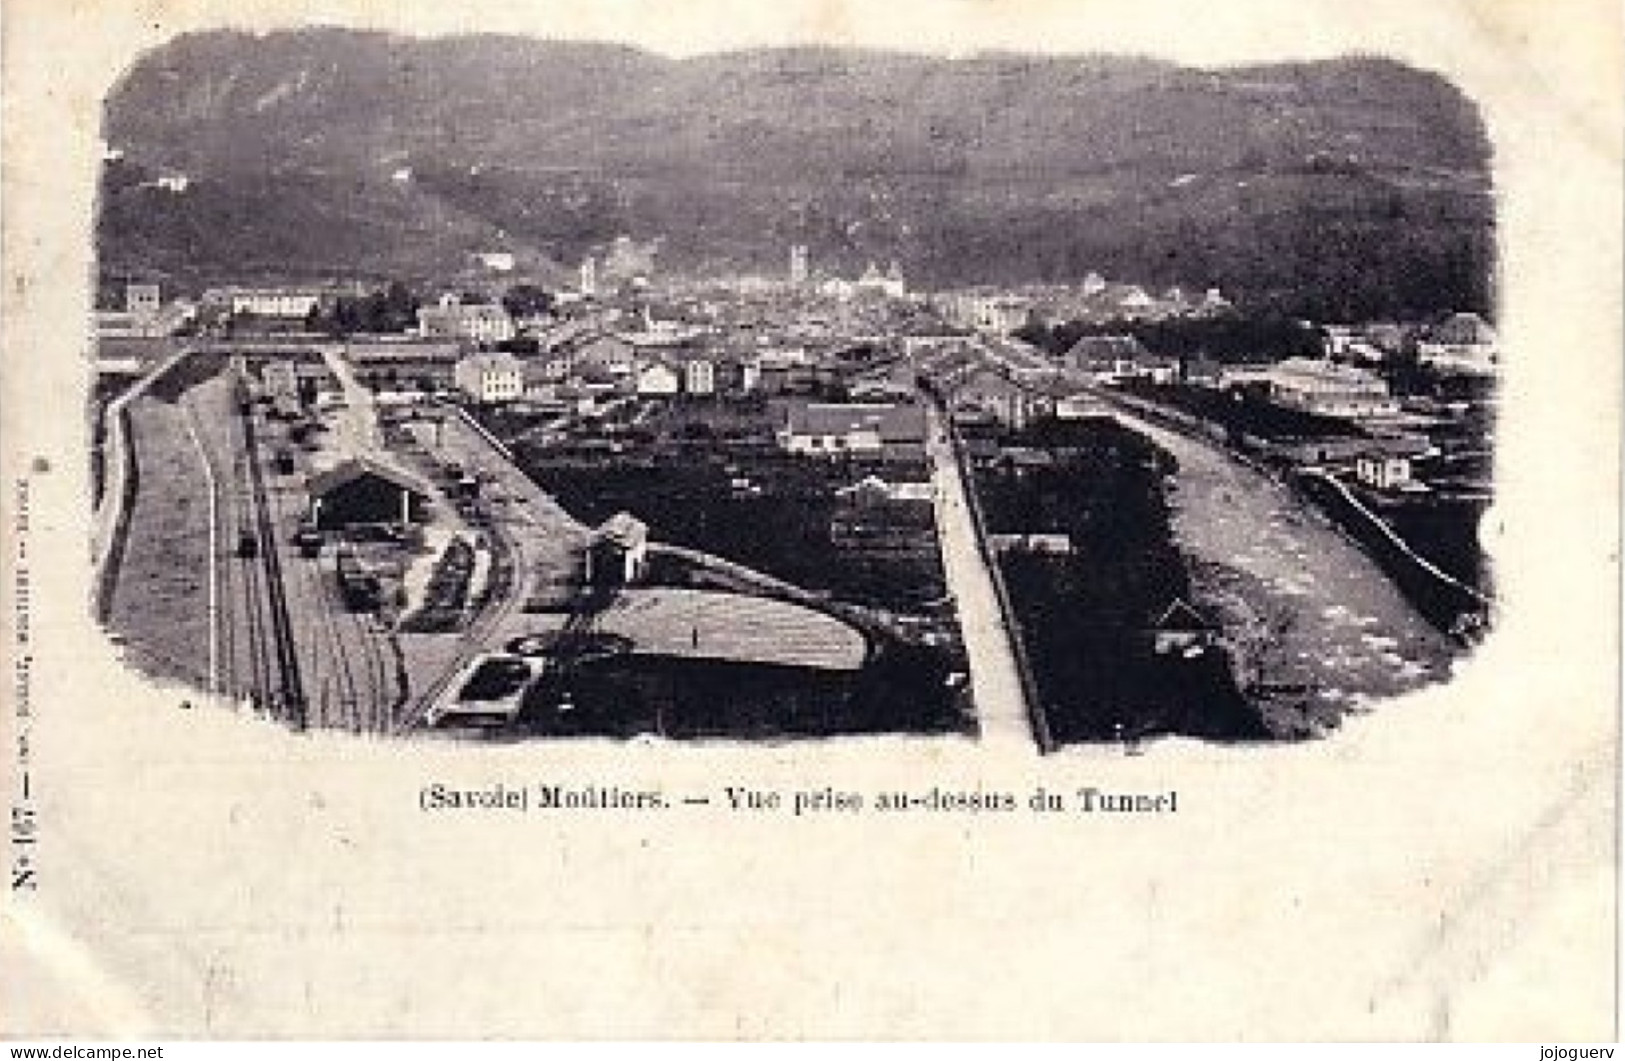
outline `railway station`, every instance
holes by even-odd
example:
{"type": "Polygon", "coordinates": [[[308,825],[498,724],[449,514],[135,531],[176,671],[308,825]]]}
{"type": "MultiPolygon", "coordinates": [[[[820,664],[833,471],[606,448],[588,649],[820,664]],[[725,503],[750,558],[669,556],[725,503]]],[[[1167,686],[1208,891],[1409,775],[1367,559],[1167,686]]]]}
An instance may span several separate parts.
{"type": "Polygon", "coordinates": [[[372,457],[351,457],[326,470],[312,474],[306,484],[311,524],[322,530],[339,530],[362,524],[415,524],[426,520],[431,488],[415,476],[372,457]]]}

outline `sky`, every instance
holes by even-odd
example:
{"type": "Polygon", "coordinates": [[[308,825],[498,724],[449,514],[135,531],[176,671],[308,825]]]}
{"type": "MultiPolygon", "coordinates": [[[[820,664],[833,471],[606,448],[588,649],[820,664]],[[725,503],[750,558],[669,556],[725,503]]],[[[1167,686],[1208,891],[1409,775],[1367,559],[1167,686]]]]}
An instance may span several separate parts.
{"type": "Polygon", "coordinates": [[[379,3],[366,0],[248,0],[228,6],[208,0],[148,0],[132,9],[143,14],[140,35],[160,39],[178,28],[226,24],[258,29],[302,23],[380,28],[435,35],[474,31],[623,41],[677,57],[765,45],[828,43],[954,55],[986,50],[1152,54],[1203,66],[1283,58],[1315,58],[1367,49],[1377,39],[1425,41],[1469,26],[1450,4],[1415,5],[1378,0],[1357,4],[1327,0],[1235,0],[1222,4],[1172,0],[927,0],[911,3],[861,3],[856,0],[593,0],[534,0],[528,3],[379,3]]]}

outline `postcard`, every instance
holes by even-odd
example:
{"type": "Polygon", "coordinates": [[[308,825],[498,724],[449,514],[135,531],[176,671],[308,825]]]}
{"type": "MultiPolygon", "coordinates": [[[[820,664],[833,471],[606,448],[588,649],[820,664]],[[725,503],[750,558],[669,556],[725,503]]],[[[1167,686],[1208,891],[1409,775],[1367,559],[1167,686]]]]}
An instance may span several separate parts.
{"type": "Polygon", "coordinates": [[[1605,4],[969,0],[330,5],[157,1],[8,8],[4,36],[4,495],[6,903],[3,1033],[26,1039],[1604,1040],[1617,1036],[1621,13],[1605,4]]]}

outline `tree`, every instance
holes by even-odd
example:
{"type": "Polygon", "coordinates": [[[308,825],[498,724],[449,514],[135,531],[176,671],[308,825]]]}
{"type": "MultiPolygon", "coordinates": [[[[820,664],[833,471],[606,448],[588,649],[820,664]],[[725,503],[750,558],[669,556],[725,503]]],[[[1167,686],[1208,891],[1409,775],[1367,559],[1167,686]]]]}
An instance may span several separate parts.
{"type": "Polygon", "coordinates": [[[380,331],[400,332],[408,330],[416,324],[417,313],[422,301],[402,282],[396,279],[390,282],[383,293],[378,312],[380,331]]]}
{"type": "Polygon", "coordinates": [[[511,287],[502,297],[502,304],[510,315],[517,318],[522,317],[546,315],[551,313],[554,303],[553,295],[533,284],[523,283],[511,287]]]}

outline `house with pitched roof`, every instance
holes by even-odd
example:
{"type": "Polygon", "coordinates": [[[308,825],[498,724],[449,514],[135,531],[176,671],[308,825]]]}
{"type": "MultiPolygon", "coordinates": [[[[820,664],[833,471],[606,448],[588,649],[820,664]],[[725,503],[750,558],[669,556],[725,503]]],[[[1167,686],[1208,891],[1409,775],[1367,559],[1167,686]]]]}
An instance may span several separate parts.
{"type": "Polygon", "coordinates": [[[851,456],[896,459],[923,457],[926,432],[925,410],[919,405],[898,403],[871,404],[792,401],[787,405],[784,425],[777,434],[779,445],[790,453],[827,457],[851,456]]]}
{"type": "Polygon", "coordinates": [[[592,532],[588,543],[586,556],[587,566],[586,575],[588,584],[603,587],[613,587],[635,582],[642,577],[647,564],[648,528],[644,522],[623,510],[610,517],[592,532]]]}
{"type": "Polygon", "coordinates": [[[1128,335],[1083,336],[1062,356],[1065,368],[1086,375],[1099,383],[1116,383],[1137,380],[1170,385],[1178,379],[1179,365],[1177,359],[1151,353],[1136,337],[1128,335]]]}
{"type": "Polygon", "coordinates": [[[1053,400],[1041,390],[1018,382],[989,365],[983,363],[955,381],[949,393],[950,406],[955,416],[987,416],[1012,429],[1019,430],[1035,419],[1053,412],[1053,400]]]}
{"type": "Polygon", "coordinates": [[[424,519],[432,488],[416,475],[372,457],[354,457],[343,461],[331,468],[310,476],[305,484],[311,523],[322,529],[336,529],[363,524],[415,523],[424,519]]]}
{"type": "Polygon", "coordinates": [[[453,371],[453,378],[457,387],[475,401],[489,403],[514,401],[522,397],[525,389],[524,366],[515,356],[505,353],[478,353],[458,360],[453,371]]]}
{"type": "Polygon", "coordinates": [[[1200,655],[1214,644],[1218,635],[1218,627],[1205,616],[1182,598],[1175,598],[1153,624],[1150,630],[1153,652],[1158,655],[1181,655],[1188,658],[1200,655]]]}

